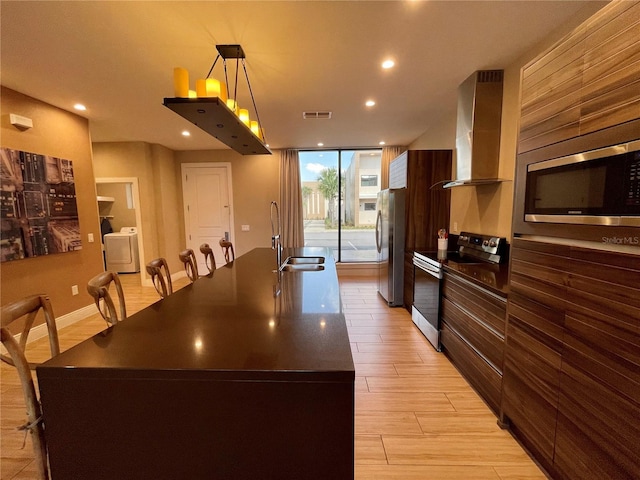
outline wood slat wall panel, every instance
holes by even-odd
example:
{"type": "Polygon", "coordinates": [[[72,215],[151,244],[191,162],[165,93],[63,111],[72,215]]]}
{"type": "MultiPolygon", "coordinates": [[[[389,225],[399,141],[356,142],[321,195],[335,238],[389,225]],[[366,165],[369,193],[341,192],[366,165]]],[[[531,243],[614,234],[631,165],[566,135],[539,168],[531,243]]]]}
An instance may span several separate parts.
{"type": "Polygon", "coordinates": [[[545,69],[540,71],[541,78],[537,82],[527,89],[523,88],[522,108],[528,113],[539,108],[550,101],[555,101],[565,95],[574,96],[575,90],[571,90],[571,86],[582,83],[583,62],[582,55],[585,52],[581,51],[579,58],[574,59],[572,63],[566,65],[561,69],[557,71],[549,71],[545,69]]]}
{"type": "MultiPolygon", "coordinates": [[[[640,61],[640,50],[634,44],[622,51],[603,58],[592,59],[591,63],[585,59],[584,82],[585,92],[589,92],[592,84],[601,82],[605,84],[609,81],[608,77],[613,73],[617,73],[620,70],[631,68],[632,71],[637,68],[636,63],[640,61]]],[[[620,80],[617,80],[618,86],[619,86],[620,80]]]]}
{"type": "Polygon", "coordinates": [[[548,78],[557,74],[565,75],[565,80],[573,75],[569,72],[573,71],[575,76],[577,71],[581,69],[581,59],[584,53],[586,33],[586,29],[579,27],[562,41],[558,43],[535,61],[529,65],[525,66],[523,70],[523,81],[522,86],[523,94],[527,93],[522,99],[525,103],[531,100],[530,95],[536,96],[545,91],[550,90],[550,85],[557,85],[562,82],[548,78]],[[576,64],[572,67],[567,67],[573,63],[576,64]]]}
{"type": "MultiPolygon", "coordinates": [[[[521,139],[518,145],[518,152],[521,153],[530,151],[539,148],[563,141],[569,138],[577,137],[580,132],[580,125],[579,121],[567,124],[561,119],[553,118],[549,120],[558,125],[557,128],[552,129],[533,137],[521,139]]],[[[573,111],[579,111],[579,107],[575,107],[573,111]]],[[[575,112],[571,112],[567,115],[573,116],[575,112]]]]}
{"type": "Polygon", "coordinates": [[[595,132],[609,127],[613,125],[617,125],[640,118],[640,101],[625,104],[607,110],[601,111],[587,118],[581,119],[580,130],[581,134],[586,134],[595,132]]]}
{"type": "Polygon", "coordinates": [[[476,390],[495,413],[499,412],[501,391],[502,377],[492,368],[488,364],[478,357],[477,352],[470,346],[446,324],[442,324],[441,337],[444,352],[465,378],[476,390]]]}
{"type": "Polygon", "coordinates": [[[580,89],[582,85],[581,78],[577,77],[560,86],[555,91],[551,92],[549,97],[539,97],[537,101],[531,102],[527,107],[523,106],[521,114],[521,135],[523,139],[532,137],[549,131],[549,126],[546,122],[551,118],[560,117],[564,123],[572,123],[572,121],[579,121],[580,109],[580,89]],[[562,113],[569,111],[565,116],[561,116],[562,113]]]}
{"type": "Polygon", "coordinates": [[[523,153],[640,118],[640,94],[634,83],[638,81],[638,58],[640,54],[640,2],[629,2],[619,1],[608,5],[551,49],[523,69],[521,122],[518,150],[523,153]],[[572,92],[568,88],[568,84],[579,87],[572,92]]]}

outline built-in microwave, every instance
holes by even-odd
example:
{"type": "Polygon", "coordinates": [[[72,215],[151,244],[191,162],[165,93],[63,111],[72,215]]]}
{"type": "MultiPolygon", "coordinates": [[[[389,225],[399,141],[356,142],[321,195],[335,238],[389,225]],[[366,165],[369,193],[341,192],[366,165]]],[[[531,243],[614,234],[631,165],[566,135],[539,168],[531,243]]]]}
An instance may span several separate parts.
{"type": "Polygon", "coordinates": [[[640,139],[627,143],[573,155],[527,164],[525,203],[525,222],[538,222],[602,225],[609,226],[640,226],[640,139]]]}

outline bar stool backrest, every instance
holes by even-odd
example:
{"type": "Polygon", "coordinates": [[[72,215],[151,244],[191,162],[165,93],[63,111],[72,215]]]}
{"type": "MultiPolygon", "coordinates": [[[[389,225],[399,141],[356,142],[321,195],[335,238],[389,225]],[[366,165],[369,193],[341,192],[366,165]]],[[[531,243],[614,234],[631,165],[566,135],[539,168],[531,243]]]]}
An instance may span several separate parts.
{"type": "Polygon", "coordinates": [[[219,242],[220,245],[222,249],[225,259],[226,262],[228,263],[235,260],[235,254],[232,242],[229,241],[224,238],[221,238],[219,242]]]}
{"type": "Polygon", "coordinates": [[[205,264],[209,272],[212,273],[216,268],[216,264],[215,259],[212,248],[206,242],[200,246],[200,252],[204,255],[205,259],[205,264]]]}
{"type": "Polygon", "coordinates": [[[167,262],[164,258],[160,257],[153,260],[147,263],[146,268],[147,273],[150,275],[154,286],[159,295],[164,298],[173,293],[171,276],[167,262]]]}
{"type": "Polygon", "coordinates": [[[114,272],[108,271],[97,275],[90,280],[87,285],[87,291],[93,297],[99,312],[110,327],[127,318],[125,301],[123,289],[118,274],[114,272]],[[117,310],[108,289],[113,283],[115,286],[119,304],[119,310],[117,310]]]}
{"type": "Polygon", "coordinates": [[[192,283],[196,281],[199,276],[197,264],[194,253],[192,249],[187,249],[179,253],[179,259],[184,265],[185,270],[188,277],[192,283]]]}
{"type": "Polygon", "coordinates": [[[42,308],[48,330],[51,355],[55,356],[60,353],[58,337],[55,319],[49,298],[45,295],[32,295],[3,306],[0,311],[0,338],[9,355],[0,355],[0,359],[16,368],[20,379],[26,406],[27,422],[18,429],[27,431],[31,434],[39,480],[49,480],[47,454],[41,405],[38,399],[31,372],[39,364],[27,362],[25,351],[28,336],[37,314],[42,308]],[[26,316],[20,337],[19,343],[8,328],[15,321],[26,316]]]}

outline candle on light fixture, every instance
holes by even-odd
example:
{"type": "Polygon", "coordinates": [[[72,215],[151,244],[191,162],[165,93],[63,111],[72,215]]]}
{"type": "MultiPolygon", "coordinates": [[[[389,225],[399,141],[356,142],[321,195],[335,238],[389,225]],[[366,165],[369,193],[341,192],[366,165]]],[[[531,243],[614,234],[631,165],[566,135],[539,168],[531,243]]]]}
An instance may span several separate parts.
{"type": "Polygon", "coordinates": [[[238,112],[238,116],[241,121],[249,127],[250,123],[249,113],[248,109],[239,109],[238,112]]]}
{"type": "Polygon", "coordinates": [[[230,110],[236,114],[237,116],[238,112],[238,107],[237,102],[233,99],[228,99],[227,98],[226,103],[230,110]]]}
{"type": "Polygon", "coordinates": [[[221,82],[216,79],[210,78],[207,78],[205,84],[206,82],[206,96],[209,97],[221,97],[220,90],[220,83],[221,82]]]}
{"type": "Polygon", "coordinates": [[[261,134],[259,125],[257,121],[253,120],[254,121],[250,121],[250,128],[251,130],[254,134],[255,135],[260,138],[260,136],[261,134]]]}
{"type": "Polygon", "coordinates": [[[179,67],[174,67],[174,87],[175,97],[180,97],[184,98],[188,97],[189,93],[189,75],[187,70],[183,68],[179,67]]]}
{"type": "Polygon", "coordinates": [[[222,102],[226,102],[228,98],[227,87],[226,83],[221,81],[220,82],[220,95],[219,97],[222,102]]]}
{"type": "Polygon", "coordinates": [[[196,91],[197,97],[207,97],[207,91],[206,80],[204,79],[200,79],[196,80],[196,91]]]}

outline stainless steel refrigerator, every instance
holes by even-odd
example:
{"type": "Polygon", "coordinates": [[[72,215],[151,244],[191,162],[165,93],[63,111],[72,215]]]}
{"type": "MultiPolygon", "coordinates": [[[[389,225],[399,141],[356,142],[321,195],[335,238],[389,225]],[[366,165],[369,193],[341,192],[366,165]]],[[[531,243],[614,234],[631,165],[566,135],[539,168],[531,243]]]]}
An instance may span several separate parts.
{"type": "Polygon", "coordinates": [[[376,240],[378,267],[378,292],[386,300],[390,306],[403,306],[404,266],[405,222],[405,209],[406,189],[389,189],[383,190],[378,193],[376,208],[377,212],[376,225],[376,240]]]}

